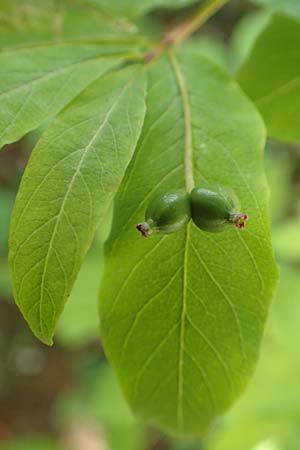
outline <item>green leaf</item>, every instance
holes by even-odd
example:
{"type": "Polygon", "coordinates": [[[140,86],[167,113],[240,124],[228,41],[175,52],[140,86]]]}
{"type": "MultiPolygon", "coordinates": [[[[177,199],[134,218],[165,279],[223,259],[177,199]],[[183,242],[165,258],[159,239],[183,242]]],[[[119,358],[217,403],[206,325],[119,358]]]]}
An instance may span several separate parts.
{"type": "Polygon", "coordinates": [[[253,0],[251,1],[270,10],[274,12],[281,12],[289,15],[292,17],[300,18],[300,5],[299,0],[253,0]]]}
{"type": "Polygon", "coordinates": [[[249,55],[258,36],[267,25],[271,17],[271,13],[263,10],[258,10],[241,17],[234,29],[230,39],[230,50],[229,55],[231,70],[233,74],[239,69],[249,55]]]}
{"type": "Polygon", "coordinates": [[[109,37],[113,38],[122,37],[125,39],[135,37],[136,28],[133,24],[115,20],[114,18],[109,19],[105,14],[101,15],[98,10],[87,10],[83,8],[75,9],[73,5],[64,12],[62,31],[61,30],[62,38],[69,39],[79,39],[97,37],[109,37]]]}
{"type": "Polygon", "coordinates": [[[289,142],[300,140],[299,116],[300,112],[300,78],[299,74],[300,56],[300,22],[284,17],[276,16],[258,38],[248,59],[242,68],[238,76],[238,80],[245,91],[256,104],[263,116],[267,125],[269,137],[289,142]]]}
{"type": "Polygon", "coordinates": [[[19,1],[17,7],[15,1],[13,8],[11,4],[7,11],[0,12],[0,47],[3,48],[45,43],[46,42],[59,42],[72,39],[77,42],[84,39],[111,37],[112,38],[121,37],[126,38],[134,36],[135,27],[131,24],[121,23],[94,9],[89,9],[72,4],[69,8],[64,4],[59,8],[54,5],[44,11],[35,4],[25,5],[23,1],[19,1]]]}
{"type": "Polygon", "coordinates": [[[215,37],[209,36],[204,34],[188,40],[184,43],[184,52],[190,52],[201,55],[211,60],[217,64],[221,66],[226,70],[228,69],[228,55],[227,50],[225,46],[222,41],[215,37]]]}
{"type": "Polygon", "coordinates": [[[107,75],[94,83],[76,99],[61,113],[46,132],[33,152],[21,184],[12,218],[10,245],[10,264],[13,277],[15,298],[18,305],[33,331],[44,343],[51,344],[54,330],[57,320],[69,295],[98,223],[105,216],[135,148],[142,127],[144,115],[145,75],[140,67],[131,66],[127,69],[107,75]]]}
{"type": "Polygon", "coordinates": [[[132,18],[138,16],[156,8],[168,8],[173,9],[185,7],[196,2],[198,0],[139,0],[138,2],[135,0],[122,0],[120,3],[120,0],[88,0],[89,3],[102,9],[116,16],[123,17],[127,17],[132,18]]]}
{"type": "Polygon", "coordinates": [[[215,418],[228,409],[244,389],[255,367],[268,306],[272,296],[277,276],[271,248],[267,212],[268,194],[263,166],[264,127],[259,115],[235,83],[210,61],[200,56],[180,54],[179,58],[163,59],[149,67],[149,82],[145,123],[137,150],[116,198],[114,223],[107,250],[107,261],[100,293],[100,318],[104,348],[118,376],[124,392],[134,411],[144,418],[174,432],[199,435],[204,432],[215,418]],[[135,224],[143,220],[146,208],[151,198],[172,189],[184,188],[193,176],[198,187],[205,182],[232,187],[241,201],[243,210],[250,215],[249,225],[243,233],[233,229],[217,234],[203,233],[191,223],[184,231],[168,236],[154,236],[142,240],[135,229],[135,224]]]}
{"type": "Polygon", "coordinates": [[[80,44],[70,44],[44,45],[29,48],[3,51],[0,55],[0,82],[1,86],[0,99],[1,103],[0,118],[0,148],[5,144],[16,141],[29,131],[37,127],[50,117],[56,114],[80,92],[89,84],[109,69],[121,61],[103,57],[112,53],[122,51],[124,47],[106,45],[80,44]]]}

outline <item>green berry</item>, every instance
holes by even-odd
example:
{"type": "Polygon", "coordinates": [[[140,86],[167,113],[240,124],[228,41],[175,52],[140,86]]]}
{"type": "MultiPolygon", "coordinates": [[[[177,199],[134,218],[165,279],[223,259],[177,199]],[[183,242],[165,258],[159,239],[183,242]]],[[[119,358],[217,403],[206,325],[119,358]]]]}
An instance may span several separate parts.
{"type": "Polygon", "coordinates": [[[155,233],[168,234],[176,232],[185,226],[189,221],[191,217],[191,211],[189,195],[183,191],[172,191],[160,195],[156,197],[150,202],[145,215],[145,222],[136,225],[136,227],[144,237],[148,237],[150,234],[155,233]]]}
{"type": "Polygon", "coordinates": [[[239,212],[239,202],[233,193],[220,187],[205,187],[203,188],[194,188],[190,194],[191,202],[192,218],[197,227],[205,231],[212,232],[219,232],[224,230],[229,225],[233,225],[240,229],[245,227],[245,223],[248,218],[247,215],[239,212]]]}

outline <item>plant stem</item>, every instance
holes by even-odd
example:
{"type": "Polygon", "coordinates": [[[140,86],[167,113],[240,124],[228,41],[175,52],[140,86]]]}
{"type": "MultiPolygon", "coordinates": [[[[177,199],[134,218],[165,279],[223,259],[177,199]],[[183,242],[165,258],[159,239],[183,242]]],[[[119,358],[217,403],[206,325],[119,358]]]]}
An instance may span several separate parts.
{"type": "Polygon", "coordinates": [[[194,16],[193,16],[168,33],[167,38],[172,45],[177,45],[181,43],[197,30],[200,27],[222,7],[230,0],[208,0],[205,4],[201,6],[194,16]]]}
{"type": "Polygon", "coordinates": [[[230,0],[207,0],[199,9],[195,14],[184,22],[176,26],[172,29],[166,33],[162,40],[159,44],[154,50],[150,52],[145,55],[145,59],[146,63],[152,62],[153,60],[158,58],[167,48],[171,46],[175,46],[181,44],[185,40],[192,34],[230,0]]]}

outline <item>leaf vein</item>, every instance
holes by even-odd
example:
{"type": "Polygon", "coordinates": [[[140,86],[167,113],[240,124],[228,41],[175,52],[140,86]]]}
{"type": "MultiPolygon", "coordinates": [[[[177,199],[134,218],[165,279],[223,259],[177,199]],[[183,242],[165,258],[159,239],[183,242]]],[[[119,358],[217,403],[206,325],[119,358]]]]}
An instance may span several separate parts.
{"type": "Polygon", "coordinates": [[[234,389],[234,385],[232,377],[228,366],[223,359],[221,355],[216,348],[207,337],[201,330],[194,322],[191,318],[189,314],[187,312],[187,319],[190,324],[195,331],[197,332],[202,339],[212,351],[214,353],[223,369],[230,388],[233,393],[234,389]]]}
{"type": "Polygon", "coordinates": [[[135,382],[134,393],[134,397],[137,399],[139,386],[143,375],[146,369],[159,353],[161,349],[172,335],[172,334],[180,324],[180,322],[176,322],[168,331],[165,337],[161,340],[159,344],[146,360],[143,364],[138,374],[137,375],[135,382]]]}
{"type": "Polygon", "coordinates": [[[198,251],[191,241],[191,246],[200,263],[206,272],[213,283],[217,288],[221,294],[228,306],[231,311],[236,324],[236,326],[238,333],[240,344],[242,354],[245,361],[247,364],[247,356],[245,351],[244,340],[242,333],[239,317],[231,300],[220,284],[214,276],[210,270],[207,265],[201,257],[198,251]]]}
{"type": "Polygon", "coordinates": [[[177,274],[183,269],[180,266],[170,278],[168,282],[168,283],[165,284],[163,288],[158,291],[155,295],[150,297],[142,306],[137,312],[128,332],[126,337],[124,343],[120,359],[120,364],[122,365],[123,360],[125,356],[128,344],[136,326],[137,326],[139,317],[140,317],[143,313],[153,302],[155,300],[162,295],[162,293],[166,291],[172,284],[176,278],[177,274]]]}

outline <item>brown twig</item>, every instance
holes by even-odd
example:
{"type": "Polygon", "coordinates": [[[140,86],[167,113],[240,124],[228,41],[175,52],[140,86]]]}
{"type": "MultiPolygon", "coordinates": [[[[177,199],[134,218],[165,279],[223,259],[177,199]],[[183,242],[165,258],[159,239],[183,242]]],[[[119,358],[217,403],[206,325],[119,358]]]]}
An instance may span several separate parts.
{"type": "Polygon", "coordinates": [[[175,46],[181,44],[185,40],[192,34],[211,17],[223,6],[231,0],[208,0],[205,4],[201,6],[197,12],[191,17],[181,24],[177,25],[166,33],[160,43],[151,51],[146,53],[144,58],[146,63],[149,63],[161,56],[164,51],[171,46],[175,46]]]}

